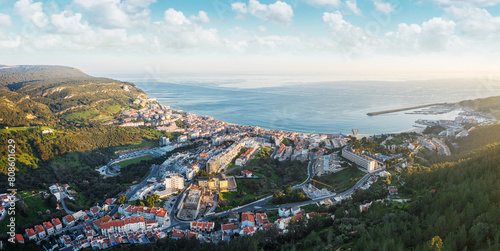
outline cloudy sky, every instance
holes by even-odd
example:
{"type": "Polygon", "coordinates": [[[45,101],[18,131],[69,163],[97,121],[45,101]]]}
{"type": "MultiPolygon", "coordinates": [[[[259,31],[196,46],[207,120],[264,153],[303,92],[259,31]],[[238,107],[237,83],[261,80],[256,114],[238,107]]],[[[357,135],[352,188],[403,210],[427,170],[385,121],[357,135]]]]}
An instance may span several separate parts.
{"type": "Polygon", "coordinates": [[[418,79],[472,77],[476,78],[494,75],[500,65],[500,0],[270,0],[168,0],[54,0],[50,1],[26,0],[0,0],[0,64],[53,64],[74,66],[92,74],[117,73],[155,74],[159,72],[192,76],[199,74],[233,75],[324,76],[334,79],[418,79]]]}

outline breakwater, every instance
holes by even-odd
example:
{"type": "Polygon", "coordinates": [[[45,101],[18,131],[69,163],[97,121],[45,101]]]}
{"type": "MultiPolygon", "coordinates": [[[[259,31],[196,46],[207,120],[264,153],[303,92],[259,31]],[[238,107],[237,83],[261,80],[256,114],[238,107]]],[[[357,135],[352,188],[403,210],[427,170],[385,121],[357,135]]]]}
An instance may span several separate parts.
{"type": "Polygon", "coordinates": [[[384,114],[397,112],[411,110],[417,109],[434,106],[448,104],[446,103],[436,103],[432,104],[429,104],[417,106],[410,107],[397,109],[385,110],[386,111],[373,112],[367,113],[368,116],[372,116],[384,114]]]}

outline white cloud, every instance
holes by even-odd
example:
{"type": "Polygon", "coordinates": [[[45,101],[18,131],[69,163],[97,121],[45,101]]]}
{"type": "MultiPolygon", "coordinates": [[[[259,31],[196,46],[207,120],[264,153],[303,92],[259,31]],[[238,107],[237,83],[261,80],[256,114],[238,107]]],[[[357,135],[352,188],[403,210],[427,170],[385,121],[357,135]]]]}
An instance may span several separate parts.
{"type": "Polygon", "coordinates": [[[339,0],[300,0],[314,6],[325,6],[334,7],[338,7],[341,5],[341,1],[339,0]]]}
{"type": "Polygon", "coordinates": [[[500,4],[500,0],[431,0],[434,2],[441,5],[453,5],[462,4],[480,6],[494,6],[498,4],[500,4]]]}
{"type": "Polygon", "coordinates": [[[0,28],[9,27],[12,25],[12,22],[10,16],[11,15],[0,13],[0,28]]]}
{"type": "Polygon", "coordinates": [[[237,13],[237,18],[241,18],[248,13],[262,20],[267,21],[273,22],[279,24],[286,25],[292,22],[293,12],[292,7],[288,4],[284,2],[280,1],[276,1],[275,3],[267,5],[266,4],[262,4],[257,0],[249,0],[248,5],[244,3],[239,2],[231,4],[231,8],[237,13]]]}
{"type": "Polygon", "coordinates": [[[119,0],[73,0],[73,3],[84,10],[89,22],[100,27],[111,29],[118,28],[129,28],[139,26],[143,27],[148,25],[150,22],[150,10],[148,6],[156,1],[152,0],[130,0],[122,2],[119,0]]]}
{"type": "Polygon", "coordinates": [[[392,13],[395,9],[390,3],[384,2],[381,0],[373,0],[373,4],[374,4],[376,10],[388,14],[392,13]]]}
{"type": "Polygon", "coordinates": [[[164,12],[164,22],[159,22],[155,23],[155,34],[157,34],[163,46],[169,48],[177,48],[181,49],[199,47],[199,48],[214,47],[220,46],[221,44],[217,29],[212,28],[210,29],[205,29],[198,25],[199,22],[209,21],[208,17],[205,12],[200,11],[198,16],[191,16],[191,20],[186,17],[183,12],[170,8],[164,12]]]}
{"type": "Polygon", "coordinates": [[[81,22],[82,16],[80,13],[73,13],[69,11],[64,11],[58,14],[54,14],[50,16],[51,23],[54,27],[56,33],[65,34],[79,34],[91,29],[89,25],[86,22],[84,23],[81,22]]]}
{"type": "Polygon", "coordinates": [[[191,21],[186,18],[184,14],[180,11],[177,11],[172,8],[170,8],[164,12],[164,20],[165,20],[167,24],[174,25],[174,26],[187,25],[191,24],[191,21]]]}
{"type": "Polygon", "coordinates": [[[232,10],[236,12],[237,14],[236,18],[239,19],[244,19],[245,13],[246,15],[248,11],[247,10],[246,3],[241,2],[237,2],[232,4],[231,5],[232,10]]]}
{"type": "Polygon", "coordinates": [[[267,32],[267,28],[264,26],[258,26],[258,30],[261,32],[267,32]]]}
{"type": "Polygon", "coordinates": [[[454,47],[460,43],[459,38],[454,34],[456,25],[455,21],[445,19],[438,17],[436,17],[422,23],[422,25],[414,24],[409,25],[404,23],[398,25],[398,30],[395,32],[389,32],[385,34],[387,39],[386,43],[387,49],[399,53],[403,52],[407,53],[422,52],[441,52],[454,47]]]}
{"type": "Polygon", "coordinates": [[[333,41],[339,46],[342,51],[350,53],[355,53],[359,52],[373,43],[373,38],[368,35],[365,30],[357,26],[353,25],[344,19],[342,15],[339,11],[335,11],[330,13],[326,12],[323,15],[323,22],[329,27],[332,37],[333,41]]]}
{"type": "Polygon", "coordinates": [[[349,0],[345,2],[347,9],[353,13],[354,14],[360,16],[362,15],[362,12],[357,6],[356,0],[349,0]]]}
{"type": "Polygon", "coordinates": [[[460,30],[463,35],[481,38],[498,38],[500,35],[500,17],[496,16],[496,17],[493,16],[485,9],[470,6],[466,6],[458,7],[452,6],[445,9],[446,15],[453,19],[457,21],[457,26],[460,30]]]}
{"type": "Polygon", "coordinates": [[[206,23],[210,22],[210,20],[206,12],[202,11],[199,11],[198,16],[193,15],[191,16],[190,17],[191,20],[196,23],[206,23]]]}
{"type": "Polygon", "coordinates": [[[42,3],[40,2],[34,2],[31,0],[20,0],[14,4],[14,9],[16,13],[23,17],[24,20],[28,20],[29,21],[34,25],[39,28],[44,27],[49,23],[47,16],[43,11],[42,3]]]}

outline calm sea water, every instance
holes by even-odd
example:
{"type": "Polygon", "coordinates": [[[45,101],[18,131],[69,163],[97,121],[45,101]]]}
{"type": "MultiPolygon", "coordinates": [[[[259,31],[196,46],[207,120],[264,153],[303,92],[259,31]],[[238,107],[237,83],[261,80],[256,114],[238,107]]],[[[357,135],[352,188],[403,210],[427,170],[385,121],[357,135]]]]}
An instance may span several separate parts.
{"type": "Polygon", "coordinates": [[[422,115],[404,114],[409,111],[373,116],[367,116],[367,112],[372,112],[440,102],[457,102],[463,100],[500,95],[500,87],[498,83],[492,84],[486,84],[481,81],[430,81],[408,82],[329,82],[285,85],[277,87],[259,88],[241,88],[234,86],[198,83],[180,83],[138,82],[128,79],[147,93],[149,97],[155,97],[160,103],[185,111],[201,115],[210,115],[217,119],[231,123],[258,126],[263,128],[302,132],[329,133],[339,132],[350,133],[352,128],[359,128],[359,134],[372,134],[397,132],[413,128],[415,119],[453,119],[458,115],[458,111],[440,115],[422,115]]]}

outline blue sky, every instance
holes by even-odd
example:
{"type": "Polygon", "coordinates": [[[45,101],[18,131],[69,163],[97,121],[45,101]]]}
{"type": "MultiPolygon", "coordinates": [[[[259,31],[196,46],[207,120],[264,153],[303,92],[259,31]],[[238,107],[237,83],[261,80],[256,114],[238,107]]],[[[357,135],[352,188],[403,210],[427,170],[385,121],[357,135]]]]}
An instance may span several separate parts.
{"type": "Polygon", "coordinates": [[[499,65],[500,17],[500,0],[294,0],[290,1],[260,0],[198,0],[194,1],[120,0],[0,0],[0,64],[53,64],[74,66],[91,73],[122,73],[155,74],[164,73],[183,75],[187,77],[198,74],[223,75],[286,75],[325,76],[324,79],[368,79],[373,80],[471,77],[476,78],[495,75],[499,65]]]}

